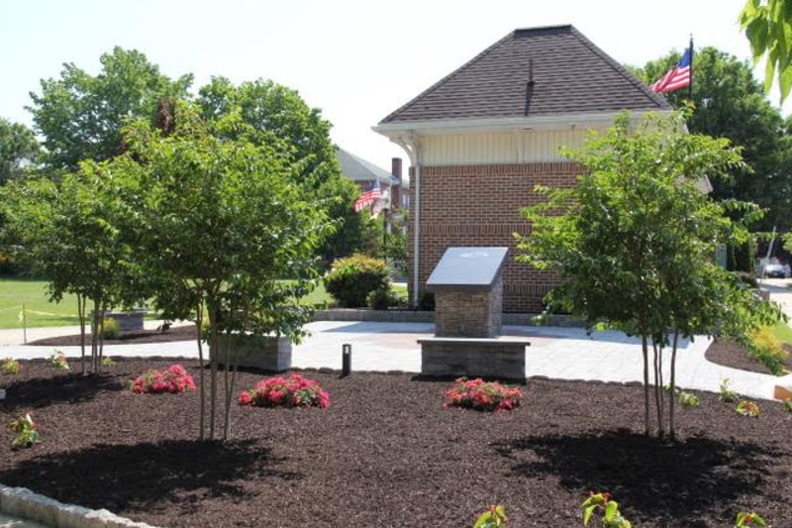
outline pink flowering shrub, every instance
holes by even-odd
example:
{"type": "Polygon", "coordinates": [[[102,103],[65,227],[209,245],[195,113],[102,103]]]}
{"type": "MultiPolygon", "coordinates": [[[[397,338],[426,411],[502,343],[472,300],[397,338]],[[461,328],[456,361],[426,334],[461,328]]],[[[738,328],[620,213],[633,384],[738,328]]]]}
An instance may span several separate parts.
{"type": "Polygon", "coordinates": [[[328,407],[330,402],[328,393],[321,388],[316,380],[309,379],[297,374],[291,374],[266,379],[258,383],[254,389],[243,391],[238,398],[239,405],[245,405],[267,407],[305,407],[316,406],[322,408],[328,407]]]}
{"type": "Polygon", "coordinates": [[[137,377],[131,384],[131,389],[134,393],[138,394],[177,393],[183,393],[187,390],[196,391],[196,386],[193,378],[181,364],[173,364],[165,370],[161,371],[154,369],[149,370],[137,377]]]}
{"type": "Polygon", "coordinates": [[[479,378],[472,380],[463,377],[455,380],[455,385],[446,392],[446,406],[453,406],[484,411],[504,411],[511,410],[519,406],[522,393],[519,388],[507,386],[497,382],[486,382],[479,378]]]}

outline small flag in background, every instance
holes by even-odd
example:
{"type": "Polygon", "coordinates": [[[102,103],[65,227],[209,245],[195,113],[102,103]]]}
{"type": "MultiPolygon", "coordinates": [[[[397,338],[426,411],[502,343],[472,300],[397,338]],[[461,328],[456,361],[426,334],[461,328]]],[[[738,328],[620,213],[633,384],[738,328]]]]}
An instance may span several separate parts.
{"type": "Polygon", "coordinates": [[[651,90],[657,93],[664,93],[674,91],[689,86],[691,82],[692,42],[691,45],[685,52],[679,62],[660,79],[651,86],[651,90]]]}
{"type": "Polygon", "coordinates": [[[382,198],[382,193],[380,187],[379,182],[376,178],[370,189],[361,194],[361,196],[353,203],[353,208],[355,212],[359,212],[382,198]]]}

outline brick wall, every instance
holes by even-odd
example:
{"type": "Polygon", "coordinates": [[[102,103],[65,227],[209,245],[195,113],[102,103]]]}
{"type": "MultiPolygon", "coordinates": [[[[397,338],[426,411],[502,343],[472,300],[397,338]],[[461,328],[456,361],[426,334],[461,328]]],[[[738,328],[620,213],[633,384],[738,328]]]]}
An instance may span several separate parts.
{"type": "MultiPolygon", "coordinates": [[[[514,261],[517,254],[514,231],[526,236],[530,231],[530,224],[520,214],[521,208],[538,202],[539,198],[532,190],[535,185],[571,187],[579,170],[576,165],[568,162],[503,165],[421,167],[421,202],[420,281],[422,290],[427,279],[448,246],[508,246],[510,250],[504,271],[503,310],[507,312],[537,312],[541,310],[541,298],[556,281],[552,273],[539,271],[526,264],[514,261]]],[[[408,251],[409,287],[412,288],[414,200],[411,204],[408,251]]],[[[415,195],[415,170],[411,167],[411,194],[415,195]]]]}

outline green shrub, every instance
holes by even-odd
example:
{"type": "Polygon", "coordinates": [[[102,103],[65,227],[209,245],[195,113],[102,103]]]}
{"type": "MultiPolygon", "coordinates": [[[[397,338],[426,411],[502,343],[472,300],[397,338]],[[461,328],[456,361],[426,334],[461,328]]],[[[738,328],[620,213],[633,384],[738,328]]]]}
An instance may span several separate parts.
{"type": "Polygon", "coordinates": [[[420,295],[418,305],[418,309],[422,311],[435,311],[435,297],[433,292],[422,291],[420,295]]]}
{"type": "Polygon", "coordinates": [[[324,280],[327,292],[333,296],[342,307],[355,308],[366,306],[366,301],[369,294],[377,290],[389,289],[389,268],[384,261],[361,255],[355,255],[350,257],[336,260],[324,280]]]}
{"type": "Polygon", "coordinates": [[[367,305],[376,310],[387,310],[389,307],[397,305],[399,301],[397,294],[389,289],[379,289],[370,293],[367,298],[367,305]]]}
{"type": "Polygon", "coordinates": [[[747,286],[751,288],[759,288],[758,281],[754,274],[749,272],[738,271],[734,273],[738,279],[747,286]]]}
{"type": "Polygon", "coordinates": [[[751,334],[747,347],[749,353],[767,368],[770,373],[777,376],[785,374],[786,369],[786,365],[789,355],[784,348],[782,343],[773,333],[771,327],[765,326],[758,329],[751,334]]]}
{"type": "Polygon", "coordinates": [[[20,373],[20,366],[19,362],[10,357],[6,358],[0,362],[0,371],[4,374],[14,375],[20,373]]]}
{"type": "Polygon", "coordinates": [[[119,338],[120,334],[120,323],[116,319],[108,318],[103,319],[103,339],[113,340],[119,338]]]}

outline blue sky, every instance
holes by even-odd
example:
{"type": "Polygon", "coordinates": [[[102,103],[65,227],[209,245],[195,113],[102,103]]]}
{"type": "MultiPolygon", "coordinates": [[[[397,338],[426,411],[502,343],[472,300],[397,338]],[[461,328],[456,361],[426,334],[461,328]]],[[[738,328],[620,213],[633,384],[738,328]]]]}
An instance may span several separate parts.
{"type": "Polygon", "coordinates": [[[59,76],[63,62],[70,62],[94,74],[99,68],[99,56],[116,45],[140,50],[168,76],[195,73],[195,89],[207,82],[212,75],[223,75],[235,82],[266,78],[296,89],[311,106],[318,107],[333,124],[333,140],[342,147],[386,169],[392,156],[407,158],[401,149],[370,129],[387,115],[513,29],[571,23],[617,61],[639,66],[674,49],[682,51],[693,33],[696,46],[714,46],[747,61],[750,49],[735,20],[745,0],[668,0],[657,2],[618,0],[492,1],[444,0],[355,1],[351,0],[224,1],[140,0],[123,2],[112,0],[0,0],[0,116],[30,125],[30,115],[23,107],[29,103],[29,92],[38,90],[40,79],[59,76]]]}

